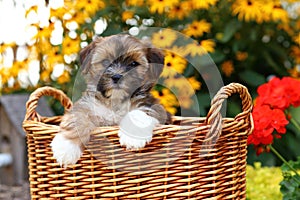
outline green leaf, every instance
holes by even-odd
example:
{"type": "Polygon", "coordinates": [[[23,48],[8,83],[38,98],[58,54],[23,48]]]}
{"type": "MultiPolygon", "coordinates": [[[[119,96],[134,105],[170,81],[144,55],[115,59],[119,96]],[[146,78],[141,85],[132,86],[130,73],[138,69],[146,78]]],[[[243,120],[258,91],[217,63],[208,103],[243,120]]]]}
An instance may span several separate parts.
{"type": "Polygon", "coordinates": [[[276,55],[282,59],[288,59],[288,54],[286,53],[287,49],[281,46],[277,43],[272,42],[274,43],[269,43],[267,49],[268,47],[268,50],[272,53],[276,55]]]}
{"type": "Polygon", "coordinates": [[[290,107],[289,110],[291,114],[291,115],[295,120],[296,121],[300,124],[300,107],[294,108],[296,107],[290,107]]]}
{"type": "Polygon", "coordinates": [[[231,101],[229,99],[227,106],[227,116],[229,117],[233,117],[237,115],[237,114],[241,112],[241,106],[239,102],[231,101]]]}
{"type": "Polygon", "coordinates": [[[230,21],[226,26],[224,30],[224,34],[222,38],[219,40],[221,43],[225,43],[229,41],[234,35],[242,26],[241,22],[235,19],[234,19],[230,21]]]}
{"type": "Polygon", "coordinates": [[[195,67],[193,65],[189,64],[188,63],[187,69],[186,67],[185,71],[183,75],[186,77],[187,77],[191,76],[195,74],[195,67]]]}
{"type": "Polygon", "coordinates": [[[197,96],[199,104],[200,114],[202,116],[206,116],[208,109],[210,106],[211,99],[209,95],[210,94],[204,93],[198,93],[197,96]]]}
{"type": "Polygon", "coordinates": [[[232,50],[235,54],[236,53],[239,51],[249,51],[249,46],[248,42],[249,43],[248,39],[240,38],[242,39],[237,40],[233,40],[232,43],[232,50]]]}
{"type": "MultiPolygon", "coordinates": [[[[288,200],[300,199],[300,176],[291,171],[291,170],[288,165],[284,164],[281,167],[282,171],[283,179],[280,184],[280,190],[283,195],[283,199],[288,200]]],[[[300,157],[297,157],[299,158],[295,161],[289,161],[289,163],[294,169],[299,170],[300,168],[300,157]]]]}
{"type": "Polygon", "coordinates": [[[262,75],[256,72],[250,70],[246,70],[242,72],[239,75],[239,77],[243,80],[248,84],[251,86],[257,87],[262,84],[265,83],[265,77],[262,75]]]}
{"type": "Polygon", "coordinates": [[[287,179],[285,178],[280,184],[281,187],[280,190],[283,195],[283,199],[290,200],[300,199],[300,189],[299,184],[294,177],[290,177],[287,179]]]}
{"type": "Polygon", "coordinates": [[[224,60],[226,56],[225,55],[222,51],[218,50],[216,50],[216,51],[210,54],[210,55],[212,59],[215,63],[219,63],[223,61],[224,60]]]}
{"type": "Polygon", "coordinates": [[[263,51],[262,54],[268,65],[272,67],[276,73],[281,74],[283,76],[289,75],[288,74],[288,73],[284,68],[279,65],[278,65],[276,61],[274,61],[274,59],[269,52],[265,51],[263,51]]]}
{"type": "Polygon", "coordinates": [[[249,38],[249,39],[253,41],[257,41],[258,35],[257,31],[254,29],[250,29],[249,38]]]}
{"type": "MultiPolygon", "coordinates": [[[[289,145],[289,147],[290,151],[291,151],[295,153],[295,155],[300,155],[299,141],[300,140],[296,138],[298,137],[295,137],[292,133],[288,132],[286,133],[289,134],[289,137],[286,137],[286,140],[289,145]]],[[[294,167],[297,168],[299,167],[294,167]]]]}

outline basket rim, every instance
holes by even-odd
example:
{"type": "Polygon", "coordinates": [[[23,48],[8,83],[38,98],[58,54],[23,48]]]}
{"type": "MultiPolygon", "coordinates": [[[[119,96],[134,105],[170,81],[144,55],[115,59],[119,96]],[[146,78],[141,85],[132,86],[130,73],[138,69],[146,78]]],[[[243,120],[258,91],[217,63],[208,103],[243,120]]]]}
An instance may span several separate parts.
{"type": "MultiPolygon", "coordinates": [[[[214,97],[211,102],[211,106],[206,117],[196,117],[172,116],[172,122],[177,121],[183,120],[183,119],[195,121],[199,120],[204,122],[202,124],[210,125],[212,130],[210,137],[216,137],[220,136],[222,128],[222,124],[227,120],[235,120],[239,121],[244,120],[248,121],[250,124],[250,129],[249,134],[251,134],[254,128],[253,118],[251,114],[252,108],[252,99],[246,87],[238,83],[232,83],[222,87],[214,97]],[[242,101],[242,111],[233,118],[229,117],[222,117],[220,111],[222,107],[223,102],[234,93],[239,93],[242,101]]],[[[52,87],[46,86],[37,89],[31,94],[26,104],[26,113],[25,118],[23,122],[23,126],[26,131],[26,124],[31,121],[45,123],[57,120],[58,123],[61,117],[62,116],[46,117],[39,115],[36,111],[37,104],[39,99],[43,96],[51,96],[60,101],[64,107],[65,111],[71,108],[73,104],[69,97],[62,91],[52,87]]],[[[165,126],[164,124],[159,126],[165,126]]]]}

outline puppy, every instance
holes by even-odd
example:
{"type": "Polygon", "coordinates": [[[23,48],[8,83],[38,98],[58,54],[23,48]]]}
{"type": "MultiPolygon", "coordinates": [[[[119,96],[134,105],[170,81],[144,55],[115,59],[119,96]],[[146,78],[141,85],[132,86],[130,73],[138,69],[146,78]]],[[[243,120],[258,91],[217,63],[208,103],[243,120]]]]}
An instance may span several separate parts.
{"type": "Polygon", "coordinates": [[[127,150],[137,150],[143,147],[152,140],[152,134],[154,127],[158,124],[164,124],[170,120],[170,116],[150,93],[150,91],[156,83],[163,69],[164,59],[164,55],[161,50],[152,47],[148,44],[131,36],[122,34],[111,36],[97,38],[80,52],[80,58],[81,68],[87,84],[87,88],[82,97],[76,102],[72,108],[65,113],[60,124],[60,131],[54,138],[51,144],[53,156],[61,166],[65,166],[75,164],[82,154],[85,145],[89,142],[91,132],[97,127],[103,126],[120,125],[119,136],[119,141],[121,146],[125,146],[127,150]]]}

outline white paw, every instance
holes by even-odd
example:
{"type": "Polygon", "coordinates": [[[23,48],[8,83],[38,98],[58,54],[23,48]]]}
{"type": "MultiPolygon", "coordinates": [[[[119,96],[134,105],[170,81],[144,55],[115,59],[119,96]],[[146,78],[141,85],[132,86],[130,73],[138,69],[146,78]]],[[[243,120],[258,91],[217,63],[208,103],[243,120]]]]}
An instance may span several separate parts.
{"type": "Polygon", "coordinates": [[[79,145],[66,138],[61,134],[58,133],[54,138],[50,145],[52,148],[53,156],[57,161],[60,165],[60,166],[67,167],[68,165],[72,165],[76,163],[80,158],[82,154],[82,151],[79,145]]]}
{"type": "Polygon", "coordinates": [[[126,146],[127,151],[128,150],[137,150],[144,147],[147,143],[151,142],[154,127],[159,123],[157,119],[154,118],[139,110],[134,110],[130,112],[121,120],[120,125],[120,129],[118,135],[121,146],[126,146]]]}

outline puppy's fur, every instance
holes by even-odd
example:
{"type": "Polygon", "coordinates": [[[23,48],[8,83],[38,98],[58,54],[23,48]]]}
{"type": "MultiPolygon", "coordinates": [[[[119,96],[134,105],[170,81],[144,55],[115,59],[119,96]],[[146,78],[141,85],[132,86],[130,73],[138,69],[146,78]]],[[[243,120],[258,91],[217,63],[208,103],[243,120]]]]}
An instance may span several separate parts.
{"type": "Polygon", "coordinates": [[[51,144],[54,157],[60,165],[66,166],[71,164],[75,164],[82,154],[84,147],[89,141],[91,131],[95,128],[101,126],[120,125],[119,137],[121,145],[130,150],[136,150],[145,146],[152,138],[152,132],[155,125],[159,123],[163,124],[169,121],[170,117],[161,105],[151,96],[150,91],[155,84],[163,69],[164,59],[163,52],[157,48],[153,48],[148,44],[131,36],[121,34],[103,38],[101,37],[97,38],[90,44],[80,52],[80,57],[82,72],[85,77],[87,84],[87,89],[83,95],[74,105],[72,109],[66,112],[62,119],[60,126],[60,132],[56,135],[51,144]],[[134,124],[134,118],[143,121],[139,123],[149,124],[147,126],[134,124]]]}

